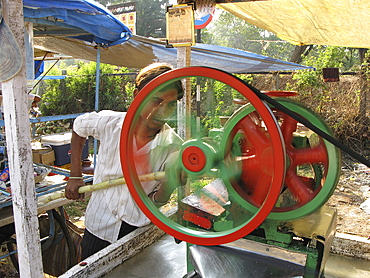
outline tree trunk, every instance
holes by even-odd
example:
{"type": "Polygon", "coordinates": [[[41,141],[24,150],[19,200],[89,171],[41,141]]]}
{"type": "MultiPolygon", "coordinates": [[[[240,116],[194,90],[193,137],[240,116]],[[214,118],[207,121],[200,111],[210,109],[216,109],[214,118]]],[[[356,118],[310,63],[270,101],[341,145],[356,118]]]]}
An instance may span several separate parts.
{"type": "Polygon", "coordinates": [[[291,57],[290,62],[297,63],[297,64],[301,63],[302,59],[302,56],[307,56],[309,52],[312,48],[312,46],[310,45],[304,45],[300,46],[296,45],[291,57]]]}

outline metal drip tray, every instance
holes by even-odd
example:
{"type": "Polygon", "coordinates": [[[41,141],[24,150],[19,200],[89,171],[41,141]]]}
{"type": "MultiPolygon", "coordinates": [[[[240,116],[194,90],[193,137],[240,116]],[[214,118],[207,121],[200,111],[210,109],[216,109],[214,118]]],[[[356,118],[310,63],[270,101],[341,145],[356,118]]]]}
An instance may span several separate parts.
{"type": "Polygon", "coordinates": [[[275,277],[273,278],[298,277],[303,277],[304,273],[304,266],[287,261],[278,259],[268,256],[229,246],[204,246],[194,245],[190,247],[190,258],[196,272],[203,278],[225,277],[230,278],[251,277],[256,278],[275,277]]]}

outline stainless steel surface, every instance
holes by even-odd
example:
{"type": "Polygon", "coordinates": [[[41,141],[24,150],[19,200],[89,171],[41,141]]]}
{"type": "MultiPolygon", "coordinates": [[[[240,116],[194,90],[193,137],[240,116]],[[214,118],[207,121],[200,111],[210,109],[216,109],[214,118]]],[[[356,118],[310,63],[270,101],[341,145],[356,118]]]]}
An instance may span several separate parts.
{"type": "Polygon", "coordinates": [[[239,240],[226,244],[226,246],[247,250],[251,253],[255,253],[264,256],[269,257],[273,257],[280,260],[290,262],[295,264],[304,266],[306,262],[307,258],[307,254],[301,252],[297,252],[289,250],[276,246],[270,244],[266,244],[250,240],[244,239],[239,239],[239,240]]]}
{"type": "Polygon", "coordinates": [[[197,272],[203,278],[213,278],[218,277],[237,278],[241,277],[246,278],[254,278],[277,277],[283,278],[294,277],[303,277],[304,273],[304,266],[281,260],[241,249],[228,246],[203,246],[195,245],[190,247],[191,258],[192,264],[197,272]]]}
{"type": "MultiPolygon", "coordinates": [[[[186,246],[184,242],[176,244],[171,236],[166,235],[160,240],[144,250],[137,255],[116,268],[112,272],[105,276],[107,278],[165,278],[181,278],[187,273],[186,260],[186,246]]],[[[330,254],[330,255],[326,264],[324,275],[325,278],[366,278],[370,277],[370,261],[368,261],[330,254]]],[[[219,275],[213,278],[221,277],[219,275]]],[[[267,277],[271,278],[272,276],[267,277]]]]}
{"type": "Polygon", "coordinates": [[[173,237],[166,235],[157,242],[147,248],[115,269],[105,277],[114,278],[123,278],[121,277],[130,278],[168,278],[183,277],[186,273],[186,243],[184,242],[176,244],[173,237]]]}

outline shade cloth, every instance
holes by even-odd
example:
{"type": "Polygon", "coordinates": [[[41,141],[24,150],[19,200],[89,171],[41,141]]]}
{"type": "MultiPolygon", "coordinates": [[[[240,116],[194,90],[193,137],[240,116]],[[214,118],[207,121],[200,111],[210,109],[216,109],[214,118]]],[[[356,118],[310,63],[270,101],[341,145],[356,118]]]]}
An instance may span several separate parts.
{"type": "Polygon", "coordinates": [[[254,25],[269,31],[275,34],[280,38],[296,45],[309,45],[313,44],[351,47],[358,48],[370,48],[370,42],[367,31],[370,25],[370,1],[366,0],[301,0],[269,0],[265,1],[259,1],[219,4],[218,6],[254,25]]]}
{"type": "MultiPolygon", "coordinates": [[[[288,62],[245,51],[212,45],[204,44],[197,44],[191,47],[191,66],[206,66],[221,69],[231,73],[249,73],[279,71],[288,71],[311,68],[297,64],[288,62]]],[[[174,48],[165,48],[165,42],[134,35],[132,38],[124,43],[100,50],[100,61],[103,63],[134,68],[142,68],[153,62],[166,62],[176,66],[177,60],[177,50],[174,48]]],[[[67,38],[59,38],[41,37],[39,38],[34,38],[34,47],[44,51],[48,51],[60,53],[71,56],[78,59],[83,59],[92,61],[96,61],[96,49],[89,43],[67,38]]]]}

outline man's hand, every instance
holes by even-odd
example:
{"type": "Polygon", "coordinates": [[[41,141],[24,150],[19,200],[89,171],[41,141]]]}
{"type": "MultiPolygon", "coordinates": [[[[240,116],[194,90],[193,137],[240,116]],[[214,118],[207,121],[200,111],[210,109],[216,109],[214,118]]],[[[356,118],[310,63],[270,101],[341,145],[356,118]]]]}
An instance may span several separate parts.
{"type": "Polygon", "coordinates": [[[79,194],[78,191],[79,188],[85,185],[84,181],[81,179],[82,180],[73,179],[69,179],[65,189],[65,197],[68,199],[70,199],[84,201],[84,194],[79,194]]]}
{"type": "Polygon", "coordinates": [[[168,200],[173,192],[177,187],[185,185],[187,181],[187,176],[185,172],[181,170],[178,162],[180,158],[179,156],[179,152],[173,152],[169,157],[165,165],[165,178],[161,185],[155,194],[151,195],[152,199],[156,204],[161,205],[165,204],[168,200]]]}

